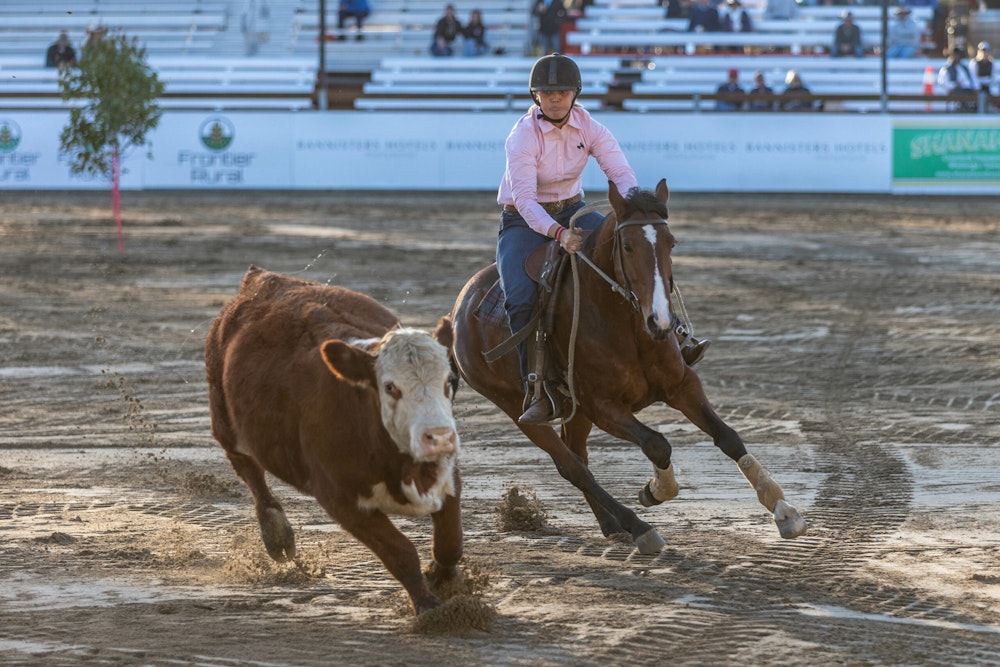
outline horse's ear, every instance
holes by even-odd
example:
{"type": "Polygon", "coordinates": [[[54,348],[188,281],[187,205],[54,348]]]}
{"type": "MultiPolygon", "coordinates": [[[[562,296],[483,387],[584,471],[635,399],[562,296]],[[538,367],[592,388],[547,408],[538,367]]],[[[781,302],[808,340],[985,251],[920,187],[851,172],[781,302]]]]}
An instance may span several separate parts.
{"type": "Polygon", "coordinates": [[[624,200],[622,196],[614,182],[609,180],[608,184],[609,202],[614,210],[619,210],[624,203],[624,200]]]}
{"type": "Polygon", "coordinates": [[[660,180],[655,189],[655,194],[657,198],[662,204],[666,204],[669,198],[669,189],[667,186],[665,178],[660,180]]]}

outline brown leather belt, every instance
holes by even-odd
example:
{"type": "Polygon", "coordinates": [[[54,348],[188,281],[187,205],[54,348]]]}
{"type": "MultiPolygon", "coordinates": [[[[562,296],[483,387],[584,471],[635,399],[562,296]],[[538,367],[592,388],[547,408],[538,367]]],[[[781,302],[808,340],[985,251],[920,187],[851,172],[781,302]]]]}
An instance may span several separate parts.
{"type": "MultiPolygon", "coordinates": [[[[568,207],[582,200],[582,194],[578,194],[567,199],[551,202],[538,202],[541,207],[548,213],[552,215],[558,214],[568,207]]],[[[508,211],[517,212],[515,205],[505,204],[502,207],[503,210],[508,211]]]]}

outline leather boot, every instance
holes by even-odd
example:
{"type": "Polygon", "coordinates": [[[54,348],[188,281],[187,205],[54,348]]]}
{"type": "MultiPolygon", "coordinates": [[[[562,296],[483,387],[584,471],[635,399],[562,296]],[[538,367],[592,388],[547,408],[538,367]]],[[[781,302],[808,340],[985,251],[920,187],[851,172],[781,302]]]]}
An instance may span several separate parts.
{"type": "Polygon", "coordinates": [[[552,404],[548,396],[543,389],[539,397],[534,391],[535,383],[525,380],[525,403],[528,407],[524,410],[524,414],[517,418],[517,424],[547,424],[555,418],[552,408],[552,404]],[[529,393],[531,397],[529,401],[528,397],[529,393]]]}
{"type": "Polygon", "coordinates": [[[688,366],[692,367],[700,361],[711,344],[710,339],[698,340],[692,337],[690,340],[693,345],[681,347],[681,352],[683,359],[688,366]]]}
{"type": "Polygon", "coordinates": [[[518,419],[518,424],[545,424],[554,419],[554,415],[551,403],[548,397],[543,390],[540,397],[537,392],[533,396],[526,410],[518,419]]]}

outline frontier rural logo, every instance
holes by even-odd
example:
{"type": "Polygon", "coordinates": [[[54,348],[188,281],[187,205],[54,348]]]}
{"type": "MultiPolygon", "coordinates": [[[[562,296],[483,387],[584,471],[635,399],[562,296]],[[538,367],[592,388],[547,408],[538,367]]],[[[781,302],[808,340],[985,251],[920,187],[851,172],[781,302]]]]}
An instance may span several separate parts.
{"type": "Polygon", "coordinates": [[[206,148],[213,151],[222,151],[227,149],[232,142],[235,136],[235,129],[233,125],[227,118],[220,116],[215,116],[209,118],[204,121],[199,129],[199,135],[202,145],[206,148]]]}
{"type": "Polygon", "coordinates": [[[22,136],[20,127],[13,121],[6,119],[0,119],[0,151],[7,152],[15,150],[21,141],[22,136]]]}

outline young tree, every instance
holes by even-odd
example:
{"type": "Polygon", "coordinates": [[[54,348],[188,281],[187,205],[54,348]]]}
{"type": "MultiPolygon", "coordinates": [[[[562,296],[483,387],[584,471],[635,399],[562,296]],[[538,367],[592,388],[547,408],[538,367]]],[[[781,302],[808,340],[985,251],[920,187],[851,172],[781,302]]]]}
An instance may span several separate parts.
{"type": "Polygon", "coordinates": [[[112,184],[113,214],[117,228],[119,253],[123,250],[120,199],[121,158],[131,147],[146,145],[146,135],[157,126],[162,113],[157,101],[164,89],[156,74],[146,63],[146,49],[138,45],[136,37],[129,39],[122,33],[107,34],[107,29],[101,28],[91,34],[83,49],[78,68],[62,70],[58,78],[64,101],[85,100],[84,104],[71,108],[69,122],[60,135],[61,149],[68,157],[71,173],[110,177],[112,184]]]}

